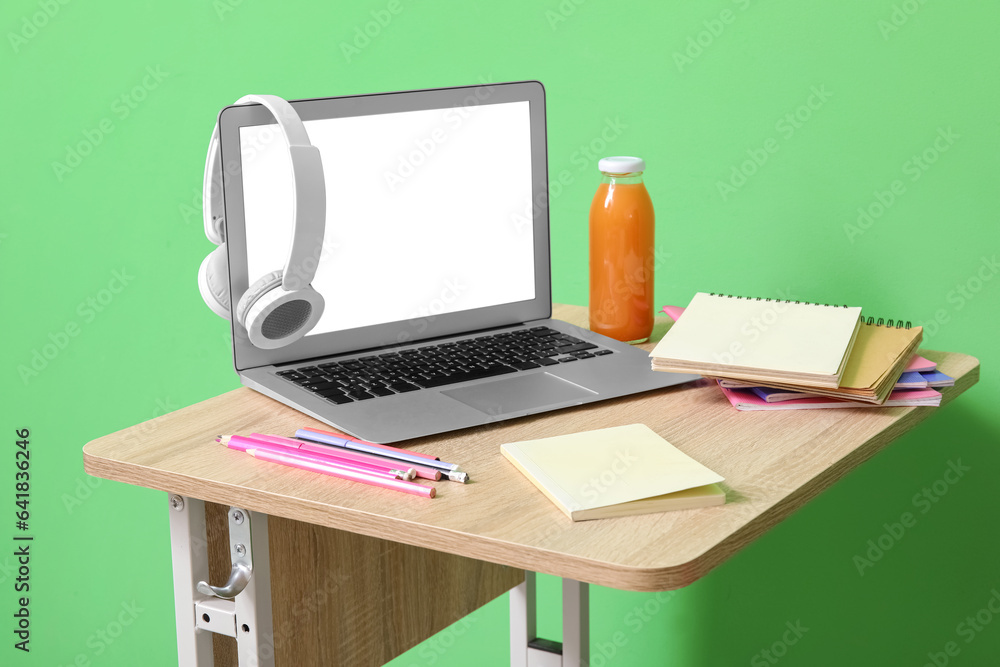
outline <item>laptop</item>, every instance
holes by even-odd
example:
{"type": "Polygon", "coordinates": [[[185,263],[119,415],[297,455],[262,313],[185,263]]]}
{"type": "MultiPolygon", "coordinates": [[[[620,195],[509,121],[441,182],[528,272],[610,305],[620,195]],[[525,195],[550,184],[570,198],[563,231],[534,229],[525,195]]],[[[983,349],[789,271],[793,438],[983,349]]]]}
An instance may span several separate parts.
{"type": "MultiPolygon", "coordinates": [[[[289,346],[269,351],[252,346],[240,324],[233,323],[233,363],[244,385],[357,437],[378,443],[395,442],[668,387],[697,377],[652,371],[647,352],[552,318],[545,100],[542,84],[529,81],[296,101],[292,103],[323,159],[328,201],[324,247],[317,250],[318,271],[311,285],[325,297],[326,311],[310,333],[289,346]]],[[[250,276],[259,276],[283,266],[290,237],[292,195],[288,152],[270,114],[257,104],[226,107],[219,116],[231,294],[244,294],[250,276]]]]}

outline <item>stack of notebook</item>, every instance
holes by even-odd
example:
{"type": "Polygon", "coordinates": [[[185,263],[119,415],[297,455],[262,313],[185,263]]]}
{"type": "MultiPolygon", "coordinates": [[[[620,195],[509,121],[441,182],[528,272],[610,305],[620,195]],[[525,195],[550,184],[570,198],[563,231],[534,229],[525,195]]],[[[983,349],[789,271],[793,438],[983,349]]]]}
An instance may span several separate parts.
{"type": "Polygon", "coordinates": [[[687,308],[667,307],[663,310],[677,321],[651,353],[653,370],[697,373],[718,379],[728,399],[736,408],[750,410],[872,406],[939,405],[941,395],[929,387],[931,382],[947,382],[947,376],[924,378],[920,373],[935,370],[909,366],[922,337],[922,329],[862,317],[860,308],[746,298],[698,293],[687,308]]]}
{"type": "MultiPolygon", "coordinates": [[[[739,410],[783,410],[790,409],[860,407],[853,402],[819,397],[812,393],[760,386],[736,380],[719,379],[719,384],[728,400],[739,410]]],[[[954,378],[936,370],[936,363],[918,355],[913,355],[906,369],[897,381],[883,406],[940,406],[941,394],[933,388],[954,386],[954,378]]]]}

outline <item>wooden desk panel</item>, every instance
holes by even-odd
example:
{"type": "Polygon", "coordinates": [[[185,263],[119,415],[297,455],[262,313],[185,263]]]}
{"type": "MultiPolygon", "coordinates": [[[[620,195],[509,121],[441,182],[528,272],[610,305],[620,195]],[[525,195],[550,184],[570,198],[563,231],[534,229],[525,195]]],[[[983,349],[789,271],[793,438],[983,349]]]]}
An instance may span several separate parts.
{"type": "MultiPolygon", "coordinates": [[[[381,666],[524,581],[523,570],[279,517],[268,517],[273,629],[262,650],[273,651],[276,665],[375,667],[381,666]]],[[[227,523],[228,506],[206,503],[211,582],[225,582],[231,568],[227,523]]],[[[236,667],[238,663],[236,639],[213,634],[215,667],[236,667]]]]}
{"type": "MultiPolygon", "coordinates": [[[[92,475],[247,508],[289,519],[626,590],[645,591],[671,590],[692,583],[933,412],[936,408],[896,408],[758,412],[735,411],[714,384],[704,380],[673,388],[406,442],[408,446],[463,465],[475,482],[468,484],[438,483],[438,498],[429,500],[339,481],[258,461],[213,443],[215,434],[261,432],[289,435],[302,426],[323,426],[318,422],[245,387],[88,443],[84,449],[85,470],[92,475]],[[704,509],[574,523],[564,516],[498,453],[502,443],[638,422],[645,423],[680,449],[727,478],[728,504],[704,509]]],[[[956,387],[943,389],[945,404],[978,381],[979,362],[963,354],[920,351],[956,380],[956,387]]],[[[559,305],[554,316],[585,326],[586,308],[559,305]]]]}

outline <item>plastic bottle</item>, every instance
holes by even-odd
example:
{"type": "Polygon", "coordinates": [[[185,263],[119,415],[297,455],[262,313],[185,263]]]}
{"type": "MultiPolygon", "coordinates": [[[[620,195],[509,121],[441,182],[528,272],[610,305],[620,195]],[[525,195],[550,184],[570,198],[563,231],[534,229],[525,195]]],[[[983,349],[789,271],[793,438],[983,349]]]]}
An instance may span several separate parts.
{"type": "Polygon", "coordinates": [[[600,159],[599,163],[602,179],[591,205],[589,218],[590,236],[590,329],[618,340],[636,343],[648,340],[653,328],[654,250],[654,213],[652,203],[643,182],[645,163],[641,158],[623,156],[600,159]]]}

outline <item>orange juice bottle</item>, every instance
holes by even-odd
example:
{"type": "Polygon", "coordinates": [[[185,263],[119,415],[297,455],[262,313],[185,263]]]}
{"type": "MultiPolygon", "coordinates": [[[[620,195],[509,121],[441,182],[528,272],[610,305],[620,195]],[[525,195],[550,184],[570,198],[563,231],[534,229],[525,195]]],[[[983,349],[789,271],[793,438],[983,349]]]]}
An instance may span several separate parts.
{"type": "Polygon", "coordinates": [[[590,239],[590,297],[589,310],[591,330],[618,340],[638,343],[649,339],[653,325],[654,213],[651,201],[643,182],[644,160],[634,157],[608,157],[598,161],[602,179],[591,205],[589,217],[590,239]]]}

